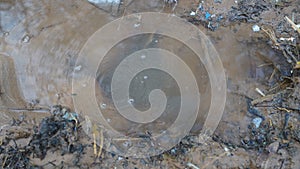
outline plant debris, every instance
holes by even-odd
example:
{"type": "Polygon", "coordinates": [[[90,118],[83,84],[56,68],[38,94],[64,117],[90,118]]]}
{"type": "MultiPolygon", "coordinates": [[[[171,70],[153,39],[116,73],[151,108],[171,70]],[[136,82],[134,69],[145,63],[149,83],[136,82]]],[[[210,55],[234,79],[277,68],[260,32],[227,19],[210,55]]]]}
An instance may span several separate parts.
{"type": "MultiPolygon", "coordinates": [[[[2,168],[25,168],[38,167],[29,160],[33,158],[38,158],[41,160],[43,160],[49,151],[59,151],[61,155],[72,153],[78,153],[79,156],[85,147],[82,143],[78,142],[78,115],[69,111],[68,109],[60,106],[54,106],[51,112],[52,116],[44,118],[38,126],[34,126],[32,130],[33,132],[27,145],[17,146],[16,140],[23,138],[29,138],[28,133],[26,136],[15,138],[9,137],[10,133],[8,132],[4,137],[0,146],[1,153],[0,158],[0,163],[2,164],[2,168]]],[[[17,124],[21,126],[21,123],[17,124]]]]}

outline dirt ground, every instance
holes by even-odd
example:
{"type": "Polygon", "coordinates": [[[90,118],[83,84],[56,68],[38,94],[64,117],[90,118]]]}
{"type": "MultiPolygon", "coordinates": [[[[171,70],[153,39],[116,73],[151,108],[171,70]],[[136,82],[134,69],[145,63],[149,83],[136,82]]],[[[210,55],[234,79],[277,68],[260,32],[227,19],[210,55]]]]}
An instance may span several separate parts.
{"type": "MultiPolygon", "coordinates": [[[[291,168],[300,169],[300,163],[300,52],[300,32],[299,28],[300,18],[300,0],[259,1],[249,0],[209,0],[205,1],[191,0],[168,1],[156,0],[132,0],[120,7],[120,11],[104,10],[83,0],[24,1],[10,1],[0,0],[0,39],[0,75],[0,167],[5,168],[189,168],[193,169],[204,168],[291,168]],[[71,73],[74,68],[77,55],[87,38],[103,25],[122,15],[150,11],[172,13],[193,23],[211,39],[221,58],[227,75],[227,97],[225,110],[221,121],[213,136],[198,135],[202,125],[197,121],[189,136],[185,137],[180,143],[165,153],[150,158],[138,159],[119,156],[101,149],[101,144],[95,145],[93,139],[84,132],[84,114],[74,113],[70,85],[71,73]]],[[[119,120],[112,119],[112,123],[121,124],[119,120]]]]}

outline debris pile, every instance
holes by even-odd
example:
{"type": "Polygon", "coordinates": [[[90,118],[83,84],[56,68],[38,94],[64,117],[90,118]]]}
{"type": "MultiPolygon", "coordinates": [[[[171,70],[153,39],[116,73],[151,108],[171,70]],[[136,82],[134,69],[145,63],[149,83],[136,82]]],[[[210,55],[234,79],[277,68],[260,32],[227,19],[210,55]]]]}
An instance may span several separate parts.
{"type": "MultiPolygon", "coordinates": [[[[30,160],[36,158],[43,160],[49,151],[53,152],[58,151],[62,155],[70,153],[77,154],[78,159],[83,150],[85,146],[78,141],[78,131],[79,125],[78,118],[78,114],[71,112],[66,108],[59,106],[54,106],[51,111],[51,116],[44,118],[38,126],[34,126],[32,130],[29,129],[29,132],[22,135],[18,137],[11,137],[12,134],[16,134],[8,130],[3,134],[1,138],[0,151],[0,163],[2,166],[2,168],[23,168],[38,167],[30,160]],[[19,145],[19,139],[25,139],[29,139],[27,144],[19,145]]],[[[14,123],[9,127],[21,127],[22,123],[27,123],[18,121],[14,123]]],[[[19,129],[14,132],[21,132],[19,129]]],[[[51,163],[49,161],[49,166],[51,163]]]]}
{"type": "MultiPolygon", "coordinates": [[[[218,13],[203,3],[205,2],[200,2],[197,8],[191,11],[190,12],[188,15],[184,16],[188,21],[196,25],[202,25],[213,31],[217,30],[221,24],[224,19],[224,14],[220,13],[218,13]]],[[[217,2],[215,3],[220,3],[218,2],[217,2]]]]}

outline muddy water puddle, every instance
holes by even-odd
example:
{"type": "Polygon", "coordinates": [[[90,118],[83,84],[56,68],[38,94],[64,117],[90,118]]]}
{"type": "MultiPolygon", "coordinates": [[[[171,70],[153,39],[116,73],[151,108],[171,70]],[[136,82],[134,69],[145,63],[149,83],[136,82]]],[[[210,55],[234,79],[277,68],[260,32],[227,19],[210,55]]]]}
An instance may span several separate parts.
{"type": "MultiPolygon", "coordinates": [[[[12,95],[10,99],[19,100],[21,96],[28,103],[40,106],[60,104],[73,108],[72,96],[77,95],[71,90],[72,73],[74,69],[80,69],[76,63],[76,59],[80,50],[89,37],[102,26],[115,18],[85,1],[35,1],[13,1],[13,3],[6,3],[1,6],[1,31],[0,53],[12,60],[15,66],[9,65],[6,69],[15,70],[18,86],[21,94],[12,95]]],[[[258,96],[254,89],[257,87],[261,88],[260,79],[270,78],[273,68],[266,66],[259,67],[266,62],[257,57],[257,52],[264,56],[272,57],[272,49],[266,47],[255,42],[258,37],[249,26],[236,24],[230,27],[222,28],[215,32],[206,31],[206,28],[201,28],[213,42],[225,67],[228,78],[228,95],[225,112],[220,127],[217,132],[225,134],[239,126],[245,127],[248,123],[245,113],[237,115],[239,111],[246,111],[245,99],[235,93],[239,93],[254,97],[258,96]]],[[[137,126],[118,115],[114,110],[110,95],[110,82],[114,68],[130,52],[149,47],[164,48],[176,53],[190,66],[194,73],[198,75],[199,91],[205,96],[209,96],[210,90],[207,74],[203,66],[195,58],[194,54],[182,44],[173,39],[152,35],[145,35],[138,37],[134,37],[125,40],[116,45],[107,56],[107,60],[100,66],[98,77],[99,98],[103,98],[106,102],[98,99],[99,107],[104,107],[104,115],[110,123],[118,129],[130,133],[136,132],[137,126]]],[[[160,73],[154,70],[140,73],[132,84],[132,98],[137,109],[144,110],[149,107],[148,96],[151,89],[163,87],[158,85],[163,85],[170,98],[170,105],[180,102],[178,89],[174,83],[174,79],[165,74],[160,73]]],[[[139,11],[163,11],[163,3],[142,3],[138,1],[128,7],[127,14],[139,11]]],[[[141,130],[162,129],[156,126],[165,126],[165,122],[171,124],[176,116],[176,107],[169,107],[160,121],[153,126],[138,126],[141,130]]],[[[198,120],[194,127],[193,131],[197,132],[201,127],[206,115],[199,115],[198,120]]],[[[202,100],[200,108],[204,112],[208,109],[210,104],[209,100],[202,100]]],[[[16,83],[10,83],[13,87],[13,93],[17,93],[16,83]]],[[[12,106],[21,107],[24,105],[8,105],[12,106]]],[[[12,75],[9,81],[14,81],[12,75]]],[[[232,132],[228,139],[236,132],[232,132]]],[[[8,98],[0,97],[6,100],[8,98]]]]}

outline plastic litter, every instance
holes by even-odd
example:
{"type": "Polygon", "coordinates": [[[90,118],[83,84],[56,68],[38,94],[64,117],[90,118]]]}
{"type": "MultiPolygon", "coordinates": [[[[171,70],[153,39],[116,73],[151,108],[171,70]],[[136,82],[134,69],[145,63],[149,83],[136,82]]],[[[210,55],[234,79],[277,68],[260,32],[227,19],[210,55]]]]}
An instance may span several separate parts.
{"type": "Polygon", "coordinates": [[[252,123],[256,126],[254,127],[259,128],[260,125],[263,120],[262,118],[258,117],[256,119],[255,117],[252,121],[252,123]]]}
{"type": "Polygon", "coordinates": [[[192,11],[191,10],[190,16],[195,16],[196,14],[196,12],[192,11]]]}
{"type": "Polygon", "coordinates": [[[89,2],[98,8],[110,13],[113,15],[118,15],[120,11],[119,12],[120,8],[120,5],[122,0],[88,0],[88,2],[89,2]]]}
{"type": "Polygon", "coordinates": [[[63,119],[65,119],[69,121],[74,121],[72,120],[77,121],[78,117],[78,114],[75,112],[66,112],[63,116],[62,115],[63,119]]]}
{"type": "Polygon", "coordinates": [[[260,31],[260,27],[258,25],[254,25],[253,24],[252,29],[254,32],[259,32],[260,31]]]}
{"type": "Polygon", "coordinates": [[[205,18],[206,20],[210,18],[211,16],[212,15],[208,12],[205,13],[205,18]]]}

